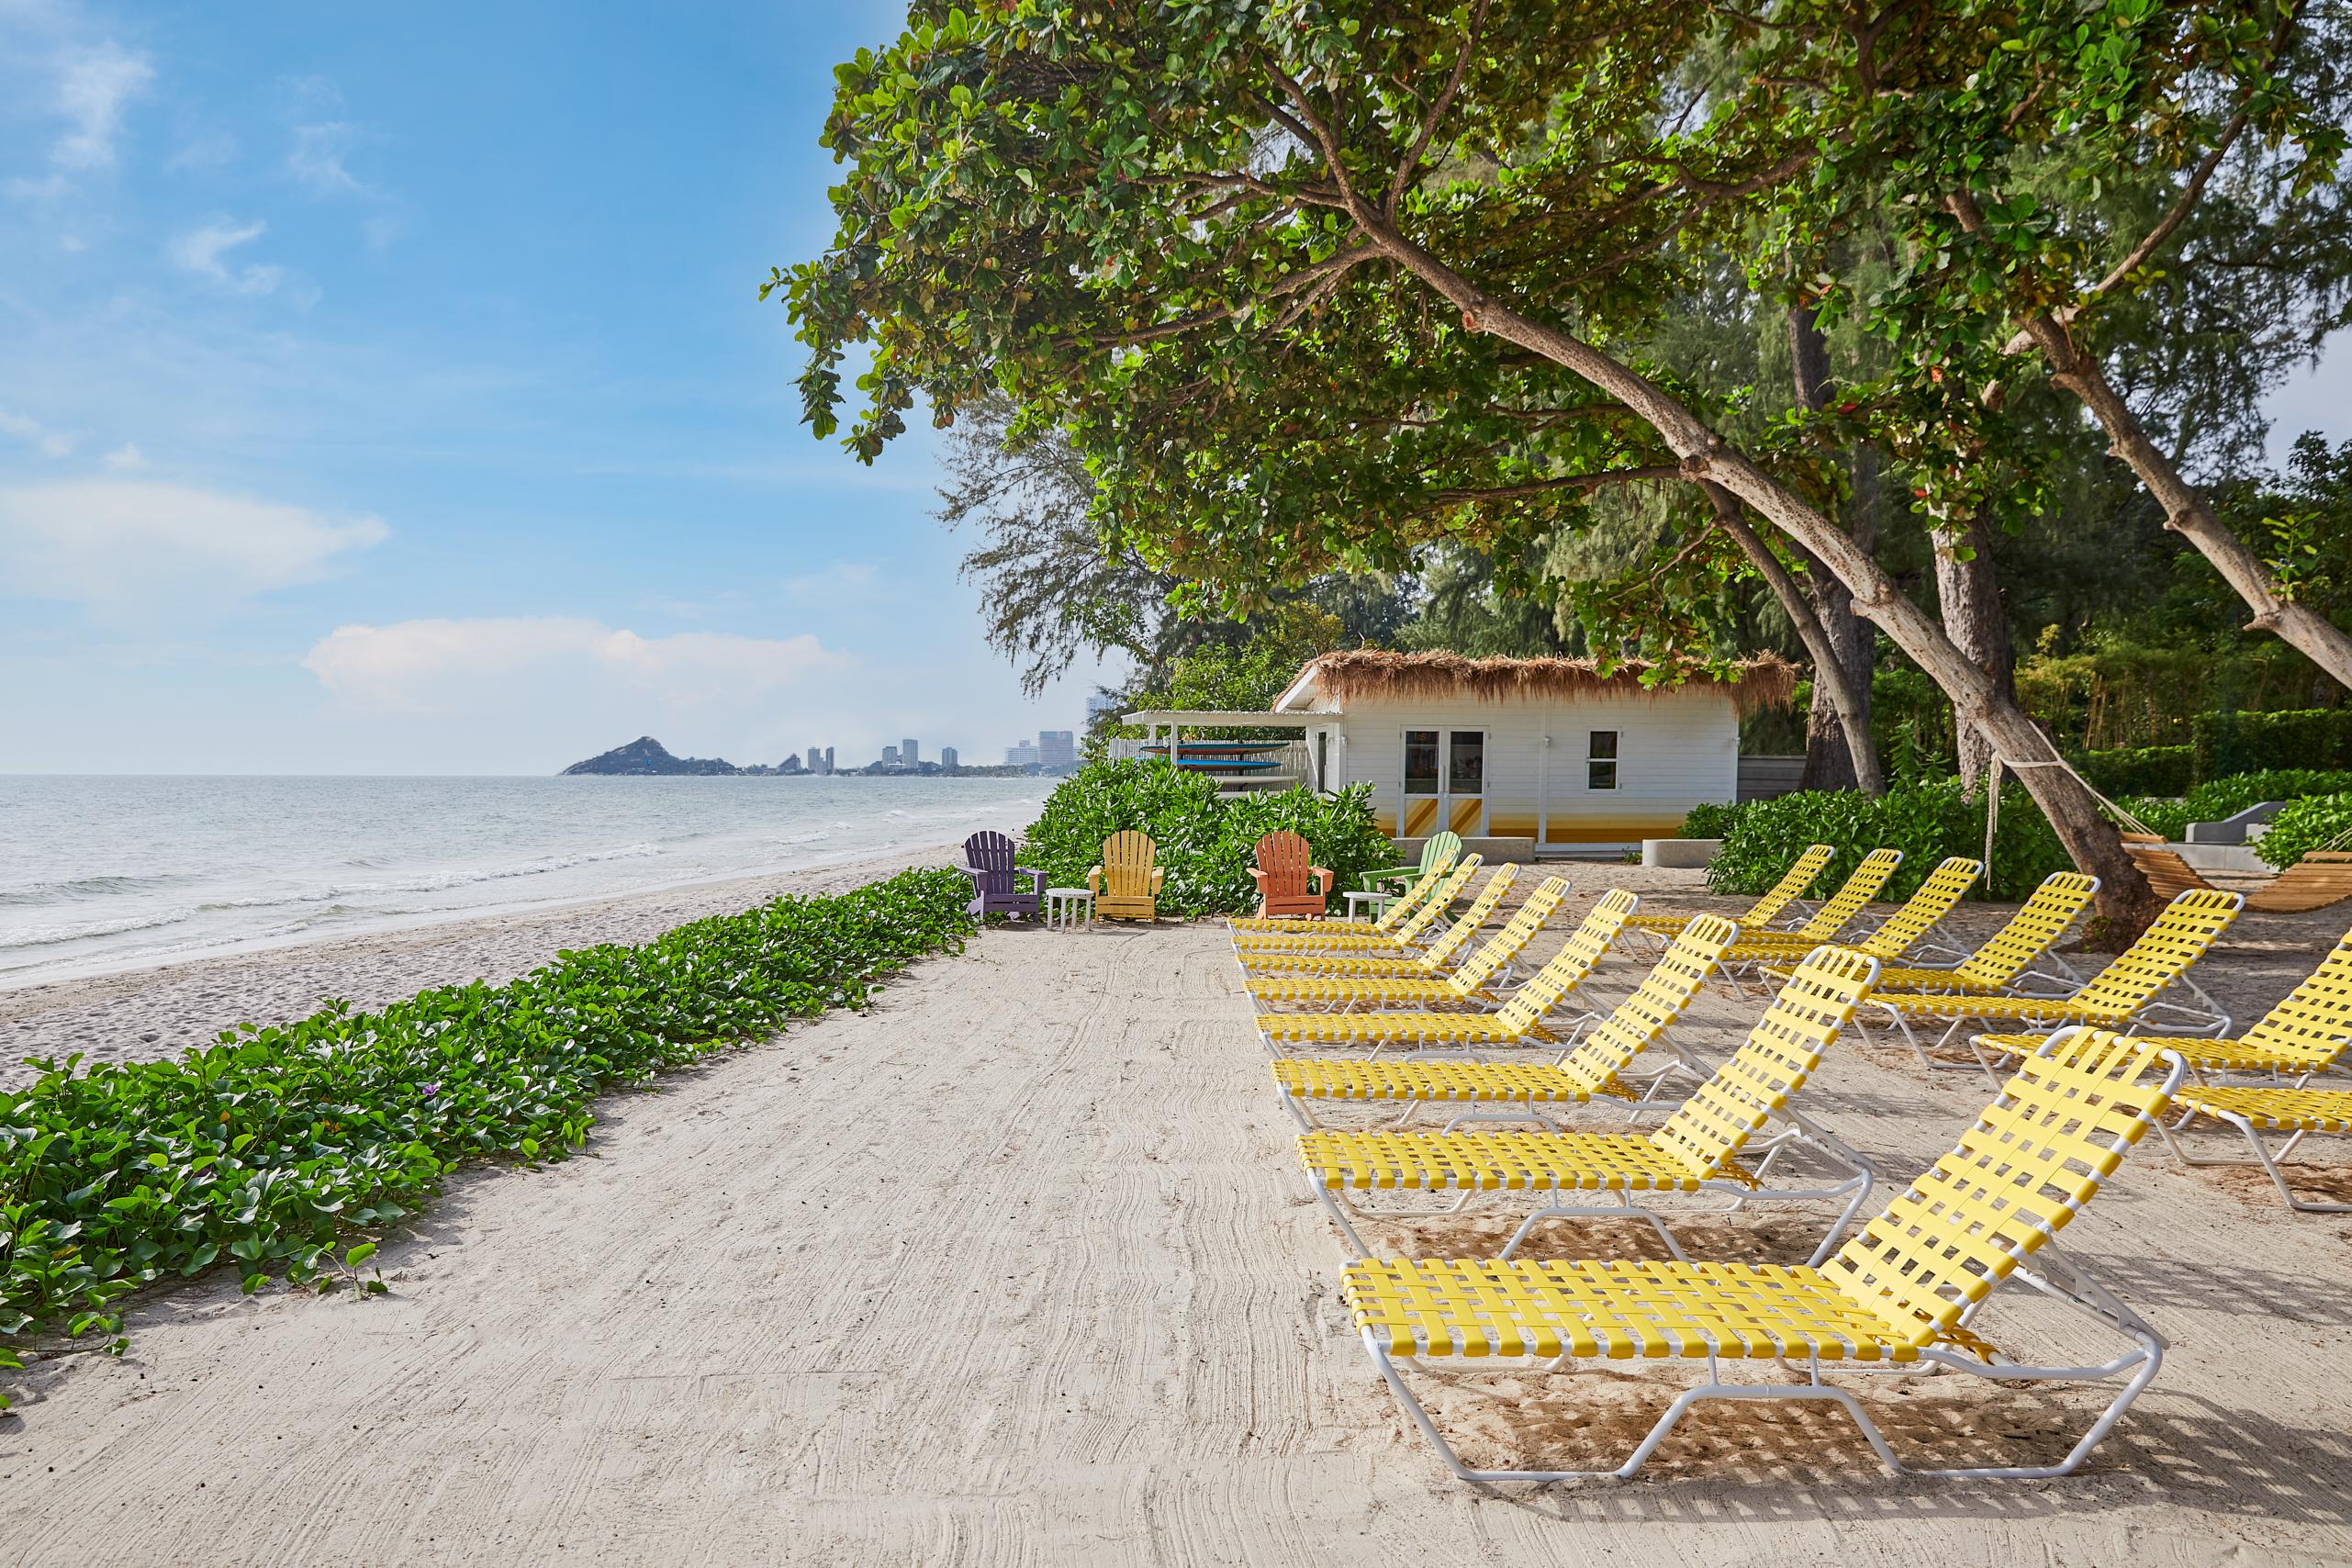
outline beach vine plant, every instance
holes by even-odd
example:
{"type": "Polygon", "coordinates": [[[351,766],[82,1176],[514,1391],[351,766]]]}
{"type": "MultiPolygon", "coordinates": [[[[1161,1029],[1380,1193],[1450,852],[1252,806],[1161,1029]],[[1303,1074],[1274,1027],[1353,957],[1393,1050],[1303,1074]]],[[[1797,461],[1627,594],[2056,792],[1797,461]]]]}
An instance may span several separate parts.
{"type": "Polygon", "coordinates": [[[439,987],[375,1012],[337,1002],[286,1026],[243,1025],[175,1058],[118,1064],[34,1058],[41,1075],[27,1089],[0,1095],[0,1366],[17,1366],[28,1336],[106,1334],[118,1352],[125,1299],[142,1286],[232,1263],[249,1294],[281,1277],[296,1287],[386,1289],[372,1267],[377,1237],[429,1202],[453,1170],[472,1159],[558,1160],[587,1142],[599,1094],[772,1035],[787,1021],[868,1004],[881,981],[921,957],[958,951],[973,927],[965,877],[943,868],[910,871],[837,896],[784,897],[746,912],[692,922],[642,945],[576,949],[510,983],[439,987]]]}

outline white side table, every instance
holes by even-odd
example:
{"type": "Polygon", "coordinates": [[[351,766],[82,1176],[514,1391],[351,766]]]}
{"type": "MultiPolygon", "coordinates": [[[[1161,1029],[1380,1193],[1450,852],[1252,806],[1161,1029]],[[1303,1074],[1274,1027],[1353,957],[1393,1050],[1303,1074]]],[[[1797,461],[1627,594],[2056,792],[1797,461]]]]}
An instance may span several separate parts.
{"type": "Polygon", "coordinates": [[[1092,924],[1094,894],[1086,888],[1058,887],[1046,889],[1043,906],[1045,924],[1050,929],[1078,930],[1082,924],[1092,924]]]}
{"type": "Polygon", "coordinates": [[[1344,893],[1349,920],[1375,921],[1399,895],[1392,893],[1353,890],[1344,893]]]}

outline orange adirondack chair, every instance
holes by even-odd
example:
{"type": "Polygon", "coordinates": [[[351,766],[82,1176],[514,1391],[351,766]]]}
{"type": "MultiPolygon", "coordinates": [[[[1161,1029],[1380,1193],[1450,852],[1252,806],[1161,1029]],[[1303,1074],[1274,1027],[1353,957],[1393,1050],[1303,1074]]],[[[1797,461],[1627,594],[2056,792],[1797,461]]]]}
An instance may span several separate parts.
{"type": "Polygon", "coordinates": [[[1137,831],[1123,831],[1103,841],[1101,864],[1090,870],[1086,886],[1095,896],[1093,913],[1097,919],[1156,920],[1156,896],[1164,882],[1165,871],[1156,866],[1156,846],[1147,834],[1137,831]]]}
{"type": "Polygon", "coordinates": [[[1269,834],[1259,840],[1253,849],[1258,865],[1249,872],[1261,899],[1254,917],[1321,916],[1327,913],[1327,900],[1336,881],[1332,870],[1311,864],[1313,848],[1302,835],[1285,830],[1269,834]]]}

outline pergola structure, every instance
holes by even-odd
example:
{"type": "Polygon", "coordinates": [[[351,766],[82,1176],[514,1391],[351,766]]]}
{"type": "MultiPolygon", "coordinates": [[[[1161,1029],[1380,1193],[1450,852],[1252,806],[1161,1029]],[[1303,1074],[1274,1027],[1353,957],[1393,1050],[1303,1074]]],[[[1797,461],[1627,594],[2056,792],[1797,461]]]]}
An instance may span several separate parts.
{"type": "MultiPolygon", "coordinates": [[[[1239,711],[1199,710],[1143,710],[1124,714],[1124,722],[1147,727],[1147,746],[1156,747],[1163,744],[1161,731],[1165,731],[1168,760],[1181,765],[1184,731],[1233,728],[1305,731],[1313,726],[1329,722],[1329,715],[1303,712],[1281,712],[1260,710],[1239,711]]],[[[1229,789],[1239,780],[1220,779],[1229,789]]],[[[1319,789],[1321,780],[1312,780],[1319,789]]]]}

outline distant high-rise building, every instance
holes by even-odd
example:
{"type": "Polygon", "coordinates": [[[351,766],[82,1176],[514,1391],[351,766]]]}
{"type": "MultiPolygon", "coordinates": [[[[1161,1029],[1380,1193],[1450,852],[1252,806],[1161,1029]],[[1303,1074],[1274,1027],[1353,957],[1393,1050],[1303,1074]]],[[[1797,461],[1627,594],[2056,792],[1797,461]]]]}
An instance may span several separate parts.
{"type": "Polygon", "coordinates": [[[952,770],[959,767],[959,756],[957,748],[952,746],[943,746],[940,752],[940,766],[945,769],[952,770]]]}
{"type": "Polygon", "coordinates": [[[1040,761],[1039,748],[1035,742],[1024,740],[1005,749],[1004,765],[1015,767],[1037,767],[1040,761]]]}
{"type": "Polygon", "coordinates": [[[1041,767],[1048,771],[1066,769],[1075,765],[1075,749],[1073,733],[1067,730],[1040,732],[1037,744],[1038,758],[1041,767]]]}
{"type": "Polygon", "coordinates": [[[836,772],[835,754],[834,746],[826,746],[823,753],[823,772],[829,776],[836,772]]]}
{"type": "Polygon", "coordinates": [[[813,774],[822,774],[830,771],[824,754],[818,746],[812,745],[806,750],[806,765],[808,771],[813,774]]]}
{"type": "Polygon", "coordinates": [[[1100,717],[1106,714],[1115,715],[1122,705],[1117,700],[1110,696],[1098,693],[1086,699],[1086,711],[1088,725],[1090,730],[1100,717]]]}
{"type": "Polygon", "coordinates": [[[900,760],[899,747],[893,745],[887,745],[882,748],[880,765],[886,767],[896,767],[900,760]]]}
{"type": "Polygon", "coordinates": [[[918,743],[915,738],[910,737],[902,740],[899,748],[901,760],[903,765],[911,767],[918,765],[919,754],[918,743]]]}

